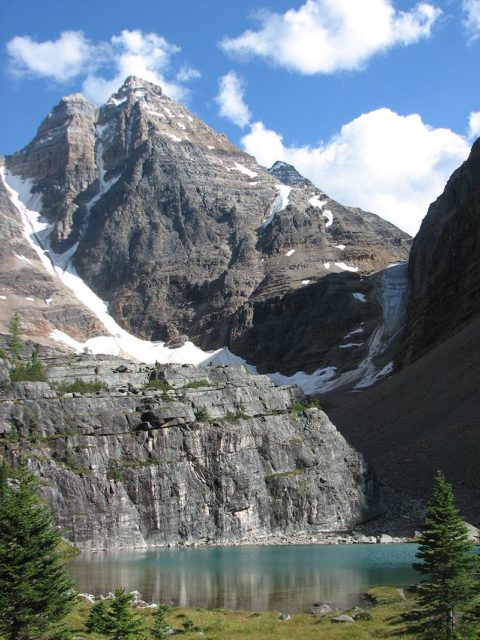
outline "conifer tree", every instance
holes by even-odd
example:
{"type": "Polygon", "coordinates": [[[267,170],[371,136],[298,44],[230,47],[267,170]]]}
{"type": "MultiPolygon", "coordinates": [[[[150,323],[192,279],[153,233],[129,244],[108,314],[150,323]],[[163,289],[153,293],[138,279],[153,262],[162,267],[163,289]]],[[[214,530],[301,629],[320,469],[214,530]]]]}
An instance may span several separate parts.
{"type": "Polygon", "coordinates": [[[106,600],[100,600],[95,603],[91,609],[85,626],[87,631],[90,633],[97,633],[106,635],[111,631],[110,603],[106,600]]]}
{"type": "Polygon", "coordinates": [[[113,640],[141,640],[145,638],[144,633],[144,626],[138,615],[132,610],[131,605],[133,598],[132,594],[127,594],[124,588],[118,588],[115,592],[115,596],[110,605],[109,614],[109,629],[106,635],[113,640]]]}
{"type": "Polygon", "coordinates": [[[20,320],[20,316],[16,311],[12,316],[9,322],[8,327],[7,342],[8,348],[14,362],[18,359],[22,352],[23,346],[21,338],[20,320]]]}
{"type": "Polygon", "coordinates": [[[36,637],[45,631],[51,623],[59,622],[66,614],[73,603],[75,596],[74,583],[64,569],[59,550],[60,534],[54,523],[51,512],[39,502],[37,481],[24,468],[14,472],[2,468],[0,475],[0,631],[7,640],[17,640],[36,637]]]}
{"type": "Polygon", "coordinates": [[[434,500],[428,508],[422,530],[419,549],[416,556],[420,562],[413,564],[414,568],[426,577],[418,586],[418,599],[419,607],[415,612],[418,622],[419,638],[438,640],[447,640],[471,638],[472,620],[466,613],[474,602],[478,587],[476,580],[476,572],[478,565],[473,554],[473,545],[470,541],[465,523],[454,504],[452,489],[440,471],[435,477],[434,500]]]}
{"type": "Polygon", "coordinates": [[[166,613],[170,610],[169,606],[165,604],[160,604],[157,608],[154,615],[154,624],[151,630],[152,637],[156,640],[162,640],[170,636],[172,632],[171,626],[167,622],[165,618],[166,613]]]}

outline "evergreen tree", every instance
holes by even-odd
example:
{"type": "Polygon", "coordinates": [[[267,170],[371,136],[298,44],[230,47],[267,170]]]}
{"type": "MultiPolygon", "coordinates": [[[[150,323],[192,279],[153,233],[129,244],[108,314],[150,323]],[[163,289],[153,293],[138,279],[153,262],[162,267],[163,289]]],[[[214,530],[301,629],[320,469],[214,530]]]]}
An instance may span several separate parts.
{"type": "Polygon", "coordinates": [[[170,636],[172,631],[170,626],[167,622],[165,618],[166,613],[170,610],[169,606],[165,604],[160,604],[156,610],[154,616],[154,623],[151,632],[152,637],[156,640],[162,640],[170,636]]]}
{"type": "Polygon", "coordinates": [[[12,316],[8,324],[7,343],[9,351],[14,362],[18,359],[22,352],[23,346],[21,338],[20,320],[20,316],[16,311],[12,316]]]}
{"type": "Polygon", "coordinates": [[[93,633],[93,632],[106,635],[110,632],[111,628],[110,607],[110,603],[106,600],[100,600],[95,603],[90,611],[86,624],[86,629],[89,633],[93,633]]]}
{"type": "Polygon", "coordinates": [[[138,615],[132,610],[131,605],[133,598],[132,594],[127,594],[124,588],[118,588],[115,592],[115,596],[110,605],[109,614],[109,628],[106,635],[113,640],[141,640],[145,638],[144,633],[144,626],[138,615]]]}
{"type": "Polygon", "coordinates": [[[416,557],[421,561],[414,564],[414,568],[426,577],[418,586],[418,597],[419,607],[415,612],[419,624],[417,628],[420,632],[419,638],[438,640],[451,640],[471,637],[472,621],[466,614],[473,603],[478,589],[476,581],[477,560],[473,555],[473,545],[470,541],[465,523],[454,504],[452,489],[440,471],[435,478],[434,499],[428,510],[422,529],[419,549],[416,557]]]}
{"type": "Polygon", "coordinates": [[[15,472],[7,472],[4,467],[0,473],[0,630],[7,640],[17,640],[36,637],[47,629],[51,623],[59,622],[70,609],[75,597],[74,582],[65,571],[59,550],[60,534],[54,523],[51,512],[39,502],[37,480],[25,470],[21,469],[15,472]]]}

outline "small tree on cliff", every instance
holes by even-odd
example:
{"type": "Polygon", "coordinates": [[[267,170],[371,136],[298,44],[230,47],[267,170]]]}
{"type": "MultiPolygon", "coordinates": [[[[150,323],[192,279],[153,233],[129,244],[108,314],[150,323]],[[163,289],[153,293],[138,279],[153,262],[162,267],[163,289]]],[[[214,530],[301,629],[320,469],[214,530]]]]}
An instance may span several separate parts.
{"type": "Polygon", "coordinates": [[[7,640],[17,640],[36,637],[65,616],[73,603],[75,596],[74,583],[63,567],[59,550],[60,535],[50,511],[39,502],[37,480],[24,469],[13,472],[2,466],[0,473],[0,630],[7,640]]]}
{"type": "Polygon", "coordinates": [[[8,349],[11,355],[13,361],[16,362],[21,354],[22,353],[23,345],[21,338],[20,316],[16,311],[12,316],[9,322],[8,327],[7,341],[8,349]]]}
{"type": "Polygon", "coordinates": [[[417,629],[420,633],[419,638],[438,640],[451,640],[471,637],[472,621],[466,614],[473,603],[478,590],[476,575],[478,564],[473,554],[473,545],[470,541],[465,523],[454,504],[452,489],[440,471],[435,478],[434,499],[428,510],[422,529],[419,549],[417,555],[420,562],[413,564],[414,568],[426,577],[418,586],[418,601],[420,606],[415,612],[417,620],[417,629]]]}

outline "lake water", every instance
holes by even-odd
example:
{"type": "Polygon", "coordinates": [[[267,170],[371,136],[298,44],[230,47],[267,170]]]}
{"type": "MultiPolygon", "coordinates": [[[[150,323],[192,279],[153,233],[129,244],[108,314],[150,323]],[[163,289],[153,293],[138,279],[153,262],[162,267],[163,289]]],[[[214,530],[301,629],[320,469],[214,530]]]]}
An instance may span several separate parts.
{"type": "Polygon", "coordinates": [[[122,585],[128,590],[138,589],[148,601],[164,602],[179,606],[239,609],[255,611],[275,610],[308,611],[314,602],[329,600],[342,608],[361,603],[361,596],[370,586],[385,585],[407,585],[418,580],[419,576],[411,567],[417,548],[415,544],[395,545],[347,545],[218,547],[190,549],[159,549],[144,551],[125,551],[82,554],[69,563],[70,570],[79,583],[80,591],[97,594],[104,594],[122,585]]]}

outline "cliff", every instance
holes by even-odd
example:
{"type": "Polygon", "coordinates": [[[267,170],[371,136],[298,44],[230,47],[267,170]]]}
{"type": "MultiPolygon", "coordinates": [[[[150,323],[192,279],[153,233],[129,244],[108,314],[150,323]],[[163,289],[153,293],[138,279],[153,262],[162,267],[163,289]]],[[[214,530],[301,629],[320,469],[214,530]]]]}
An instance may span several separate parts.
{"type": "Polygon", "coordinates": [[[96,549],[251,540],[281,533],[337,530],[352,526],[378,511],[380,499],[376,482],[362,459],[346,442],[321,410],[297,405],[304,399],[297,387],[274,387],[267,377],[249,374],[243,367],[168,365],[151,367],[109,357],[43,355],[50,383],[34,382],[12,383],[0,401],[0,440],[5,457],[11,462],[25,461],[42,480],[43,494],[57,513],[58,521],[69,541],[85,549],[96,549]],[[93,393],[65,392],[65,384],[77,380],[102,382],[108,387],[93,393]]]}

